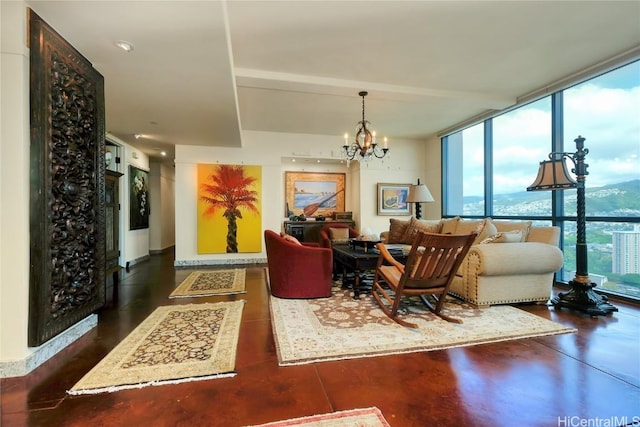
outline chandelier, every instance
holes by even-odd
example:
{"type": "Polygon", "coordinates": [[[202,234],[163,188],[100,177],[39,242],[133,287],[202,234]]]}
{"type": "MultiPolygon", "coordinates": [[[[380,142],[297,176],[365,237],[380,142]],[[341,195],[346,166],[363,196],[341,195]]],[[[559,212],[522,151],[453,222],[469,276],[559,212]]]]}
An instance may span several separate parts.
{"type": "Polygon", "coordinates": [[[383,146],[381,149],[376,141],[376,132],[371,130],[372,124],[365,119],[365,96],[369,93],[365,91],[361,91],[358,95],[362,97],[362,120],[358,122],[356,129],[355,140],[349,145],[349,136],[346,132],[344,136],[343,154],[346,158],[348,162],[352,160],[367,161],[374,157],[379,158],[383,158],[389,152],[387,137],[384,138],[383,146]]]}

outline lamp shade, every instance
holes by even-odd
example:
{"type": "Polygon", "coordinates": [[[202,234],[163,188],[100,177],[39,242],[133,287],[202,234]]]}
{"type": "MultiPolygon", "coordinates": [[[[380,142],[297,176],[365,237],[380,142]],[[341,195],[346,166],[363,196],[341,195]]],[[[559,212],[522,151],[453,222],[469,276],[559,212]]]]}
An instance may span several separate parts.
{"type": "Polygon", "coordinates": [[[414,185],[410,186],[407,202],[412,203],[434,202],[434,200],[429,190],[426,185],[422,184],[414,185]]]}
{"type": "Polygon", "coordinates": [[[548,160],[540,162],[538,174],[533,184],[527,187],[527,191],[539,191],[576,188],[577,186],[577,181],[570,175],[563,158],[561,159],[548,160]]]}

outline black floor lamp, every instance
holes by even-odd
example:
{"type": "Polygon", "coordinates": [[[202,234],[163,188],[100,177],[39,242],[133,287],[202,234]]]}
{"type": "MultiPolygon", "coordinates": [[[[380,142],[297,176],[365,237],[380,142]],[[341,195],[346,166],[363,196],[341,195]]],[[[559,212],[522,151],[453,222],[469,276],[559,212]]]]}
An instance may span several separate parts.
{"type": "Polygon", "coordinates": [[[576,223],[577,229],[576,252],[576,271],[574,279],[568,283],[572,287],[568,293],[559,293],[557,297],[552,298],[551,302],[556,307],[565,307],[581,311],[593,316],[609,314],[619,310],[607,301],[607,297],[597,293],[592,289],[597,285],[591,282],[588,273],[588,260],[586,239],[585,208],[585,178],[588,174],[587,169],[588,165],[584,160],[589,151],[584,145],[585,138],[579,136],[575,139],[576,147],[576,152],[572,154],[564,152],[553,152],[549,154],[549,160],[540,162],[538,174],[534,183],[528,187],[526,191],[539,191],[577,188],[577,216],[576,223]],[[576,176],[575,180],[570,176],[564,158],[571,160],[574,166],[572,171],[576,176]]]}
{"type": "Polygon", "coordinates": [[[425,184],[420,184],[420,179],[418,179],[418,185],[411,185],[407,199],[407,203],[415,203],[415,216],[417,219],[421,219],[421,203],[433,202],[434,200],[429,190],[425,184]]]}

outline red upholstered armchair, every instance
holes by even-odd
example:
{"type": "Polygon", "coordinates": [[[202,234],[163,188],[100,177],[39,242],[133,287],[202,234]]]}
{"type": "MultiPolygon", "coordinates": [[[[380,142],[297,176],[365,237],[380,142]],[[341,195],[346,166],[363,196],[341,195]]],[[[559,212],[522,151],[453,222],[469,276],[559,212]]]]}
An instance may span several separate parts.
{"type": "Polygon", "coordinates": [[[337,229],[341,229],[348,228],[348,238],[355,238],[359,236],[359,232],[346,224],[342,223],[337,223],[335,224],[327,224],[322,227],[319,233],[319,240],[320,246],[328,248],[332,248],[332,243],[331,228],[337,229]]]}
{"type": "Polygon", "coordinates": [[[332,250],[313,243],[305,243],[301,244],[294,241],[287,240],[271,230],[265,230],[264,234],[267,256],[270,287],[272,295],[282,298],[319,298],[331,296],[332,278],[332,250]]]}

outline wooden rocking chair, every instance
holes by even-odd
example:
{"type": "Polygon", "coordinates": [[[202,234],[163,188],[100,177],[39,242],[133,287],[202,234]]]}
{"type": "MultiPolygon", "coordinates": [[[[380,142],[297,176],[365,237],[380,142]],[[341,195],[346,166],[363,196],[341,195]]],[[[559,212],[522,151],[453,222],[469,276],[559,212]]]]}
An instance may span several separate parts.
{"type": "Polygon", "coordinates": [[[403,296],[419,295],[422,300],[432,312],[447,321],[458,323],[462,323],[461,319],[455,319],[441,313],[450,284],[476,236],[475,232],[468,235],[450,235],[419,232],[413,241],[405,266],[394,259],[383,244],[376,245],[380,252],[377,264],[372,293],[383,311],[392,319],[403,326],[415,328],[418,326],[398,318],[398,310],[403,296]],[[436,300],[435,306],[428,300],[428,295],[432,295],[436,300]],[[380,282],[385,282],[390,289],[385,289],[380,282]],[[386,302],[382,300],[383,296],[386,302]]]}

